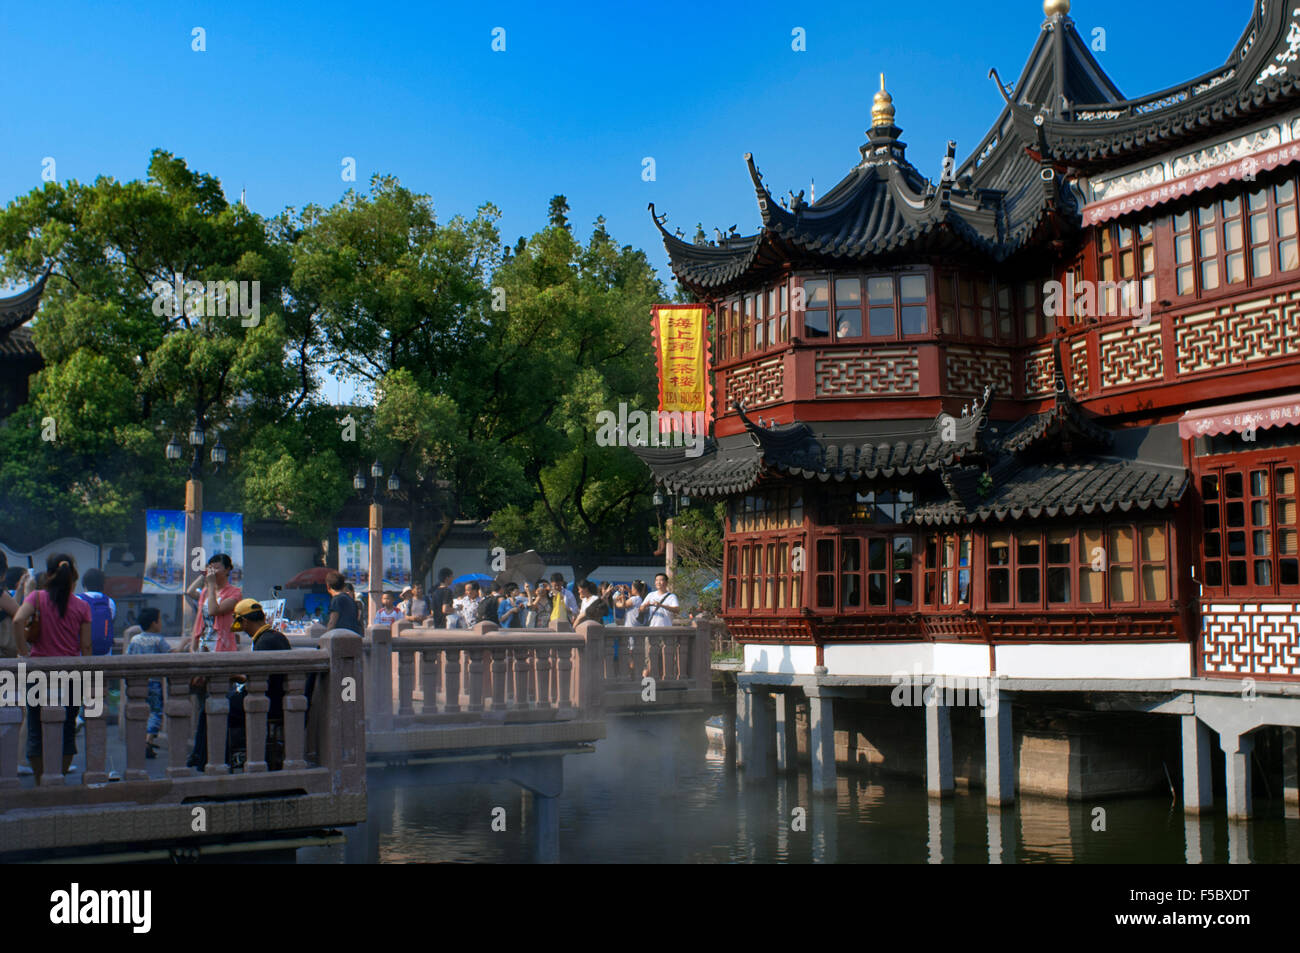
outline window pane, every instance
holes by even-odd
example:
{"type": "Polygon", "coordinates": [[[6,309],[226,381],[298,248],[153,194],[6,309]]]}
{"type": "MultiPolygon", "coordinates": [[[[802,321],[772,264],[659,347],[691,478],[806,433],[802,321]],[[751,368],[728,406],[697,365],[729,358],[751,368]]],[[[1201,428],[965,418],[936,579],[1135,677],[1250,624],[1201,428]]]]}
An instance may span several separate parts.
{"type": "Polygon", "coordinates": [[[1289,206],[1277,209],[1278,233],[1279,237],[1284,238],[1294,237],[1297,233],[1297,215],[1294,207],[1289,206]]]}
{"type": "Polygon", "coordinates": [[[1144,566],[1143,571],[1143,600],[1148,601],[1163,601],[1168,598],[1167,579],[1167,569],[1163,566],[1144,566]]]}
{"type": "Polygon", "coordinates": [[[1040,559],[1041,537],[1039,532],[1035,530],[1023,530],[1017,533],[1017,554],[1018,562],[1022,565],[1039,563],[1040,559]]]}
{"type": "Polygon", "coordinates": [[[1242,473],[1238,472],[1228,472],[1225,476],[1224,486],[1227,498],[1232,499],[1239,499],[1243,496],[1244,480],[1242,473]]]}
{"type": "Polygon", "coordinates": [[[869,605],[875,607],[883,607],[888,605],[887,575],[883,574],[871,574],[868,578],[868,593],[869,605]]]}
{"type": "Polygon", "coordinates": [[[857,539],[842,539],[841,544],[841,570],[848,572],[861,572],[861,541],[857,539]]]}
{"type": "Polygon", "coordinates": [[[905,306],[901,309],[902,325],[902,333],[906,335],[923,334],[928,333],[928,317],[927,308],[923,305],[914,305],[912,306],[905,306]]]}
{"type": "Polygon", "coordinates": [[[1048,563],[1055,564],[1070,563],[1072,554],[1073,530],[1053,529],[1048,531],[1047,552],[1048,563]]]}
{"type": "Polygon", "coordinates": [[[1203,263],[1201,269],[1201,284],[1203,290],[1213,290],[1218,288],[1219,284],[1219,271],[1217,261],[1212,259],[1203,263]]]}
{"type": "Polygon", "coordinates": [[[883,304],[894,305],[894,286],[893,279],[889,277],[874,277],[867,280],[869,302],[873,305],[883,304]]]}
{"type": "Polygon", "coordinates": [[[1272,272],[1272,258],[1270,246],[1266,244],[1256,248],[1252,252],[1252,271],[1256,278],[1268,277],[1272,272]]]}
{"type": "Polygon", "coordinates": [[[1177,236],[1175,244],[1176,260],[1179,263],[1189,263],[1192,259],[1193,248],[1191,234],[1177,236]]]}
{"type": "Polygon", "coordinates": [[[842,575],[841,580],[841,605],[845,608],[855,608],[861,606],[861,575],[842,575]]]}
{"type": "Polygon", "coordinates": [[[1121,527],[1112,527],[1110,533],[1110,545],[1109,560],[1112,564],[1117,563],[1132,563],[1134,559],[1133,532],[1131,527],[1123,526],[1121,527]]]}
{"type": "Polygon", "coordinates": [[[911,607],[914,601],[913,586],[913,575],[910,571],[894,575],[894,603],[896,607],[911,607]]]}
{"type": "Polygon", "coordinates": [[[883,538],[873,538],[868,540],[868,569],[875,571],[883,571],[888,569],[888,551],[887,540],[883,538]]]}
{"type": "Polygon", "coordinates": [[[1005,604],[1010,602],[1010,571],[1006,569],[996,569],[990,571],[988,575],[988,603],[993,604],[1005,604]]]}
{"type": "Polygon", "coordinates": [[[1199,225],[1208,225],[1213,224],[1216,220],[1216,205],[1211,205],[1197,210],[1197,219],[1199,225]]]}
{"type": "Polygon", "coordinates": [[[808,310],[804,316],[804,335],[809,338],[824,338],[828,336],[827,310],[808,310]]]}
{"type": "Polygon", "coordinates": [[[1270,236],[1270,222],[1269,217],[1265,214],[1257,214],[1250,217],[1250,239],[1252,244],[1258,244],[1269,241],[1270,236]]]}
{"type": "Polygon", "coordinates": [[[841,310],[837,311],[836,335],[839,339],[859,337],[862,335],[862,319],[860,310],[853,309],[851,310],[841,310]]]}
{"type": "Polygon", "coordinates": [[[1180,232],[1188,231],[1191,227],[1191,217],[1190,212],[1185,211],[1174,216],[1174,222],[1175,231],[1180,232]]]}
{"type": "Polygon", "coordinates": [[[1279,269],[1283,271],[1295,270],[1300,264],[1300,244],[1294,239],[1289,239],[1279,243],[1279,269]]]}
{"type": "Polygon", "coordinates": [[[1041,601],[1040,586],[1040,570],[1036,568],[1021,568],[1018,572],[1018,601],[1024,603],[1036,603],[1041,601]]]}
{"type": "Polygon", "coordinates": [[[872,336],[888,336],[894,334],[894,308],[872,307],[870,311],[870,332],[872,336]]]}
{"type": "Polygon", "coordinates": [[[1245,281],[1245,256],[1241,253],[1234,253],[1228,255],[1225,260],[1225,271],[1228,284],[1236,283],[1240,283],[1245,281]]]}
{"type": "Polygon", "coordinates": [[[834,569],[834,541],[830,539],[822,539],[817,542],[816,554],[817,558],[817,572],[832,572],[834,569]]]}
{"type": "Polygon", "coordinates": [[[1177,294],[1181,296],[1190,295],[1195,293],[1194,279],[1194,273],[1192,268],[1190,266],[1177,269],[1177,294]]]}
{"type": "Polygon", "coordinates": [[[1110,570],[1110,597],[1113,602],[1131,602],[1135,600],[1134,581],[1134,573],[1132,567],[1111,565],[1110,570]]]}
{"type": "Polygon", "coordinates": [[[1079,601],[1083,604],[1097,604],[1103,602],[1103,587],[1106,573],[1100,572],[1095,572],[1089,567],[1082,567],[1079,571],[1079,601]]]}
{"type": "Polygon", "coordinates": [[[817,605],[820,607],[834,607],[835,588],[834,583],[836,578],[832,575],[819,575],[817,578],[817,605]]]}
{"type": "Polygon", "coordinates": [[[1070,583],[1071,569],[1067,567],[1054,567],[1047,570],[1047,594],[1048,602],[1057,604],[1070,602],[1070,583]]]}
{"type": "Polygon", "coordinates": [[[926,299],[926,278],[922,275],[904,275],[899,278],[899,291],[901,302],[905,304],[913,304],[924,303],[926,299]]]}
{"type": "Polygon", "coordinates": [[[1005,530],[999,530],[990,534],[988,541],[988,561],[990,566],[1005,566],[1010,564],[1010,532],[1005,530]]]}
{"type": "Polygon", "coordinates": [[[861,287],[858,278],[838,278],[835,282],[836,305],[858,306],[861,301],[861,287]]]}
{"type": "Polygon", "coordinates": [[[1166,562],[1166,529],[1164,525],[1155,524],[1141,526],[1141,552],[1143,561],[1161,563],[1166,562]]]}
{"type": "Polygon", "coordinates": [[[803,289],[805,293],[805,308],[825,308],[828,303],[828,283],[826,279],[809,279],[803,281],[803,289]]]}
{"type": "Polygon", "coordinates": [[[1295,185],[1293,180],[1289,180],[1275,185],[1275,199],[1277,203],[1293,202],[1295,198],[1295,185]]]}
{"type": "Polygon", "coordinates": [[[1205,585],[1211,587],[1221,587],[1223,583],[1222,576],[1222,565],[1218,562],[1207,562],[1205,569],[1205,585]]]}

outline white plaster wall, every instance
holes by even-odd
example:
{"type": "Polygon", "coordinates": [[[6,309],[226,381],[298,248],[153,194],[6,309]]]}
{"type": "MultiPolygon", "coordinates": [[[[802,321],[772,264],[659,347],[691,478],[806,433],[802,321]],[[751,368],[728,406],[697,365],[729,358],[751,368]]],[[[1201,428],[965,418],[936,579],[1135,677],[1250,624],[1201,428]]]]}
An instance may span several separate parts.
{"type": "Polygon", "coordinates": [[[824,650],[825,663],[830,675],[868,675],[889,676],[899,673],[912,674],[915,670],[923,674],[933,671],[933,643],[885,643],[881,644],[839,644],[826,646],[824,650]]]}
{"type": "Polygon", "coordinates": [[[998,674],[1005,677],[1042,678],[1186,678],[1192,675],[1192,646],[1185,644],[1038,645],[1000,645],[996,647],[996,665],[998,674]]]}
{"type": "Polygon", "coordinates": [[[937,674],[980,677],[986,677],[990,675],[991,652],[986,644],[934,643],[933,673],[937,674]]]}
{"type": "Polygon", "coordinates": [[[814,646],[800,645],[796,646],[776,645],[745,645],[744,650],[744,667],[746,672],[793,674],[813,674],[816,663],[816,651],[814,646]]]}

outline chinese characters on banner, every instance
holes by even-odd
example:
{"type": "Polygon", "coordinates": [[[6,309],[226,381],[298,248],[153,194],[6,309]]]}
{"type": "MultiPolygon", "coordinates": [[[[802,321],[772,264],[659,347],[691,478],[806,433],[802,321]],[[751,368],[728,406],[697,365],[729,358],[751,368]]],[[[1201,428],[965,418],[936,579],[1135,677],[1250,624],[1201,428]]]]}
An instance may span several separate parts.
{"type": "Polygon", "coordinates": [[[145,594],[179,594],[183,591],[185,548],[184,512],[169,510],[148,510],[146,514],[146,546],[145,567],[141,590],[145,594]]]}
{"type": "Polygon", "coordinates": [[[230,584],[242,588],[243,569],[243,514],[229,513],[203,512],[201,524],[201,543],[206,560],[222,552],[231,558],[233,567],[229,574],[230,584]]]}
{"type": "Polygon", "coordinates": [[[707,311],[703,305],[657,305],[652,308],[652,328],[659,385],[660,412],[669,413],[703,413],[706,423],[710,416],[711,389],[709,380],[710,360],[707,330],[707,311]]]}
{"type": "Polygon", "coordinates": [[[369,530],[364,528],[339,528],[338,535],[339,571],[343,574],[347,582],[351,582],[358,593],[366,589],[369,581],[369,530]]]}
{"type": "MultiPolygon", "coordinates": [[[[411,548],[409,528],[399,529],[387,529],[382,530],[382,559],[383,578],[381,584],[383,588],[399,593],[411,584],[411,548]]],[[[359,593],[369,588],[369,530],[365,528],[339,528],[339,570],[359,593]]]]}

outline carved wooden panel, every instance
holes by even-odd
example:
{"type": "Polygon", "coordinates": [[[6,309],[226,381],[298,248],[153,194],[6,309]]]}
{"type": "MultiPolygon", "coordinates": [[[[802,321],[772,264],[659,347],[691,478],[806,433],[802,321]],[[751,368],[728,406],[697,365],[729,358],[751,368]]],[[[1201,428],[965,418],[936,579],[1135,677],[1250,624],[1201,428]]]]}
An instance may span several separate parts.
{"type": "Polygon", "coordinates": [[[920,374],[918,350],[914,347],[899,347],[819,352],[815,362],[816,396],[821,397],[917,394],[920,389],[920,374]]]}
{"type": "Polygon", "coordinates": [[[1102,388],[1110,388],[1163,379],[1163,361],[1161,325],[1154,321],[1144,326],[1125,325],[1100,336],[1100,372],[1102,388]]]}
{"type": "Polygon", "coordinates": [[[1179,316],[1174,321],[1178,374],[1194,374],[1219,370],[1225,367],[1279,358],[1300,353],[1300,290],[1179,316]]]}
{"type": "Polygon", "coordinates": [[[1203,605],[1202,663],[1206,674],[1300,678],[1300,605],[1292,603],[1235,604],[1210,603],[1203,605]]]}
{"type": "Polygon", "coordinates": [[[784,399],[784,360],[778,357],[731,370],[727,375],[726,394],[729,403],[738,401],[743,403],[747,409],[778,402],[784,399]]]}
{"type": "Polygon", "coordinates": [[[1026,397],[1049,394],[1055,389],[1053,351],[1050,344],[1026,352],[1024,385],[1026,397]]]}
{"type": "Polygon", "coordinates": [[[947,380],[947,392],[954,394],[982,394],[986,386],[991,386],[994,393],[1004,397],[1010,397],[1013,391],[1011,358],[1007,351],[961,347],[948,347],[946,358],[947,380]]]}
{"type": "Polygon", "coordinates": [[[1070,346],[1071,388],[1076,395],[1088,393],[1089,388],[1089,381],[1087,343],[1087,338],[1082,336],[1072,341],[1070,346]]]}

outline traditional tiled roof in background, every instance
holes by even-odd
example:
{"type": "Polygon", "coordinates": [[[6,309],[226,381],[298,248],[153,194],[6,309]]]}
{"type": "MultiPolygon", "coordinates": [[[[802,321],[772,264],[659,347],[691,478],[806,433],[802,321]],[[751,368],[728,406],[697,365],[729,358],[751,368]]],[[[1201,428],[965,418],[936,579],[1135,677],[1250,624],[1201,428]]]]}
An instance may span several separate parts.
{"type": "Polygon", "coordinates": [[[915,523],[940,524],[976,521],[1048,517],[1151,510],[1166,507],[1178,501],[1188,486],[1186,470],[1105,458],[1086,458],[1078,461],[1036,464],[992,473],[988,495],[978,496],[978,482],[981,471],[972,467],[961,474],[960,502],[953,500],[917,505],[913,517],[915,523]]]}
{"type": "Polygon", "coordinates": [[[34,316],[39,306],[49,273],[48,269],[29,289],[12,296],[0,299],[0,337],[23,325],[34,316]]]}
{"type": "Polygon", "coordinates": [[[1042,133],[1053,158],[1087,165],[1130,161],[1214,134],[1219,129],[1238,126],[1256,117],[1262,118],[1300,102],[1300,61],[1296,60],[1300,30],[1300,5],[1270,0],[1242,6],[1251,11],[1249,23],[1223,66],[1175,86],[1134,100],[1073,99],[1070,115],[1047,118],[1042,133]]]}
{"type": "Polygon", "coordinates": [[[25,327],[16,327],[5,336],[0,336],[0,360],[40,360],[40,354],[34,343],[32,330],[25,327]]]}

